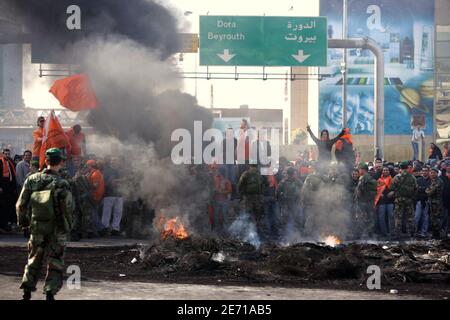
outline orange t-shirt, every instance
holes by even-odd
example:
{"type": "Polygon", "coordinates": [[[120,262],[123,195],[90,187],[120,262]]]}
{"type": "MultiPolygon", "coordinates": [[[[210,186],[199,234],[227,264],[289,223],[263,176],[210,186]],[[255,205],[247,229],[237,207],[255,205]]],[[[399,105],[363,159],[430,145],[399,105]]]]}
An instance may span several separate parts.
{"type": "Polygon", "coordinates": [[[102,173],[98,170],[97,169],[93,171],[89,175],[88,179],[91,184],[94,185],[94,189],[92,193],[92,197],[96,202],[100,202],[102,200],[105,190],[104,178],[102,173]]]}
{"type": "Polygon", "coordinates": [[[33,131],[33,135],[34,143],[32,155],[33,156],[39,157],[40,155],[40,150],[42,145],[42,141],[44,134],[44,129],[40,127],[33,131]]]}

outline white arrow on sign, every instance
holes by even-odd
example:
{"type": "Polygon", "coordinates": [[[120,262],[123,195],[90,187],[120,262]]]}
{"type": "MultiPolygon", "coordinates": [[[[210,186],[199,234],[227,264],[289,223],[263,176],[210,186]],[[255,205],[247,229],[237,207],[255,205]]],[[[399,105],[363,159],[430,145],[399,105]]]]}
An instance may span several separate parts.
{"type": "Polygon", "coordinates": [[[299,62],[302,63],[311,56],[309,55],[304,55],[304,51],[302,50],[298,50],[298,54],[297,55],[293,55],[291,56],[299,62]]]}
{"type": "Polygon", "coordinates": [[[235,56],[237,55],[235,54],[230,54],[228,49],[225,49],[223,53],[224,54],[217,54],[220,58],[226,62],[228,62],[235,56]]]}

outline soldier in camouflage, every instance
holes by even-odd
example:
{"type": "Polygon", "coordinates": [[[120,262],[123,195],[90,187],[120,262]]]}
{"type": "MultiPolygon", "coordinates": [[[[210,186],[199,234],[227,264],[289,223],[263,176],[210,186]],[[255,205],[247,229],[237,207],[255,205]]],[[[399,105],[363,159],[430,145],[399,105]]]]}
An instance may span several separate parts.
{"type": "Polygon", "coordinates": [[[47,169],[29,176],[25,182],[16,206],[19,225],[23,228],[28,228],[31,235],[28,244],[28,262],[25,268],[21,286],[24,291],[23,300],[31,300],[31,292],[35,291],[44,260],[47,259],[47,273],[44,288],[47,300],[53,300],[56,293],[61,289],[63,282],[63,260],[67,235],[71,232],[73,204],[69,183],[60,177],[58,173],[63,164],[63,156],[59,149],[53,148],[46,151],[46,161],[47,169]]]}
{"type": "Polygon", "coordinates": [[[431,184],[425,191],[428,196],[429,211],[431,232],[434,239],[439,239],[445,235],[442,229],[443,207],[443,183],[438,176],[439,169],[433,167],[430,172],[431,184]]]}
{"type": "Polygon", "coordinates": [[[407,171],[409,162],[405,161],[400,164],[400,173],[395,176],[392,182],[390,195],[394,194],[395,200],[395,207],[394,211],[395,221],[395,237],[401,237],[402,233],[406,234],[408,236],[413,236],[414,232],[414,206],[418,188],[417,182],[415,177],[407,171]]]}
{"type": "Polygon", "coordinates": [[[317,220],[321,209],[319,205],[320,203],[319,196],[319,192],[323,186],[325,178],[319,171],[319,166],[314,164],[313,168],[314,172],[307,176],[301,190],[300,197],[301,206],[303,207],[305,220],[304,231],[305,235],[315,237],[317,236],[318,224],[317,220]]]}
{"type": "Polygon", "coordinates": [[[71,181],[74,198],[75,207],[74,214],[74,225],[71,236],[71,241],[78,241],[82,238],[92,238],[97,236],[97,228],[99,224],[99,217],[97,217],[97,221],[92,221],[92,214],[95,204],[91,196],[92,186],[89,182],[87,176],[87,170],[86,166],[82,166],[75,174],[71,181]]]}
{"type": "Polygon", "coordinates": [[[299,215],[300,193],[302,186],[302,182],[295,177],[295,169],[291,167],[287,169],[287,177],[281,181],[278,187],[276,196],[280,203],[281,227],[281,234],[285,234],[286,228],[289,225],[294,224],[298,229],[300,226],[299,215]]]}
{"type": "Polygon", "coordinates": [[[374,207],[377,188],[377,183],[368,173],[368,164],[362,163],[358,166],[360,175],[357,186],[356,186],[354,195],[356,212],[355,213],[355,228],[354,232],[356,237],[361,238],[370,238],[374,234],[375,222],[375,214],[374,207]]]}
{"type": "Polygon", "coordinates": [[[241,210],[249,214],[254,219],[258,233],[263,240],[267,236],[267,232],[265,224],[265,220],[263,208],[263,179],[259,171],[258,166],[252,164],[241,176],[237,185],[238,192],[241,196],[241,210]]]}

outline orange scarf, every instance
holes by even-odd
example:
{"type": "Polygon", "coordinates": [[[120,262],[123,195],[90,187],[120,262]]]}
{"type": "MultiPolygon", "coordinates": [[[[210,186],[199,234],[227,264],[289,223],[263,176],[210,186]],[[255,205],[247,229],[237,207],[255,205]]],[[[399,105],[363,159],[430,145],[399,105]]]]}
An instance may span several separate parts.
{"type": "Polygon", "coordinates": [[[340,140],[338,140],[335,147],[338,151],[342,150],[343,144],[341,140],[342,139],[346,140],[348,144],[349,144],[353,145],[352,138],[352,134],[351,136],[350,131],[347,127],[345,130],[345,134],[342,136],[341,136],[340,140]]]}
{"type": "Polygon", "coordinates": [[[11,181],[13,180],[13,176],[15,176],[16,175],[15,170],[14,163],[9,159],[3,156],[1,156],[0,159],[2,162],[2,176],[3,178],[7,178],[11,181]]]}
{"type": "Polygon", "coordinates": [[[392,183],[392,177],[390,176],[386,177],[380,177],[377,182],[377,193],[375,199],[375,206],[379,204],[378,203],[382,195],[386,188],[390,188],[392,183]]]}
{"type": "Polygon", "coordinates": [[[277,188],[277,181],[275,176],[274,175],[270,175],[268,176],[269,186],[272,188],[277,188]]]}

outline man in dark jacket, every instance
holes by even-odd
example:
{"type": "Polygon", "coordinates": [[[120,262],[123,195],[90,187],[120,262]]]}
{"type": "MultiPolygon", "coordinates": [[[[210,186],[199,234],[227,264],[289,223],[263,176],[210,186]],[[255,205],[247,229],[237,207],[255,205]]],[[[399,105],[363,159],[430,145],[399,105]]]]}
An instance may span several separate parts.
{"type": "Polygon", "coordinates": [[[425,191],[430,185],[431,181],[429,177],[429,167],[422,167],[422,175],[417,178],[418,190],[415,207],[415,231],[419,237],[424,237],[427,235],[429,222],[429,206],[427,202],[428,197],[425,191]]]}
{"type": "Polygon", "coordinates": [[[16,175],[15,167],[13,162],[10,156],[10,149],[4,149],[2,154],[0,154],[0,223],[0,228],[6,231],[11,231],[11,226],[16,224],[16,220],[15,205],[17,198],[16,175]]]}

